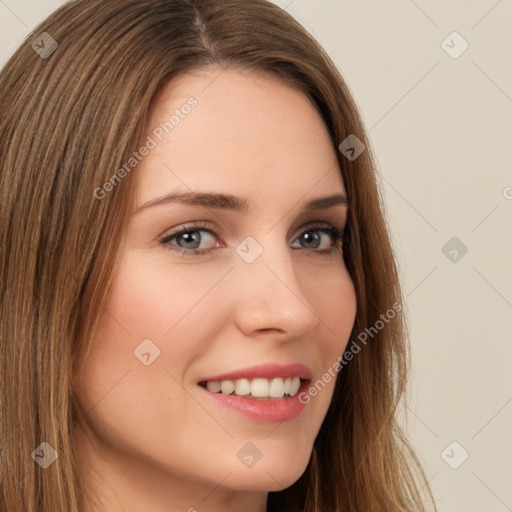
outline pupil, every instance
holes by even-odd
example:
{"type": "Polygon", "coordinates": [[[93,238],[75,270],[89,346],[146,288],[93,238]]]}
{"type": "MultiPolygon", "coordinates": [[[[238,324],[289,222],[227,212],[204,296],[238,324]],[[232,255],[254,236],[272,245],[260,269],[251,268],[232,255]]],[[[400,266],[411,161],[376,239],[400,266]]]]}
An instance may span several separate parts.
{"type": "Polygon", "coordinates": [[[311,233],[304,233],[303,236],[303,241],[304,239],[306,245],[312,241],[313,241],[313,247],[311,248],[316,248],[319,246],[320,240],[319,234],[315,232],[314,236],[311,235],[311,233]]]}
{"type": "MultiPolygon", "coordinates": [[[[194,244],[195,243],[198,245],[200,241],[200,237],[198,232],[192,232],[181,235],[181,237],[185,242],[185,244],[190,243],[194,244]]],[[[195,247],[190,247],[186,246],[185,248],[197,248],[195,247]]]]}

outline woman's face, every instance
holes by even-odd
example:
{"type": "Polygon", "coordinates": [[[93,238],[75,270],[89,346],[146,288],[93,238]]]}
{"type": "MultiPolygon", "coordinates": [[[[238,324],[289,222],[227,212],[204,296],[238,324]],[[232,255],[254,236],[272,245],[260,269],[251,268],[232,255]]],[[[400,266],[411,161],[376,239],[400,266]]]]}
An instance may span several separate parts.
{"type": "Polygon", "coordinates": [[[111,292],[104,307],[99,329],[83,371],[77,376],[76,394],[87,421],[78,428],[77,445],[85,464],[101,473],[101,483],[123,480],[127,488],[156,489],[164,483],[191,508],[210,493],[279,490],[292,484],[305,471],[316,436],[332,399],[334,379],[327,377],[347,344],[355,318],[356,299],[353,284],[344,263],[341,244],[329,230],[345,228],[348,207],[339,199],[314,209],[305,207],[314,199],[346,194],[333,145],[320,115],[302,94],[273,78],[241,71],[214,69],[179,76],[162,90],[153,106],[147,127],[147,151],[139,151],[140,162],[130,172],[137,173],[137,197],[111,292]],[[324,376],[319,392],[304,406],[304,389],[324,376]],[[172,200],[171,194],[182,194],[187,200],[172,200]],[[196,201],[191,194],[205,194],[196,201]]]}

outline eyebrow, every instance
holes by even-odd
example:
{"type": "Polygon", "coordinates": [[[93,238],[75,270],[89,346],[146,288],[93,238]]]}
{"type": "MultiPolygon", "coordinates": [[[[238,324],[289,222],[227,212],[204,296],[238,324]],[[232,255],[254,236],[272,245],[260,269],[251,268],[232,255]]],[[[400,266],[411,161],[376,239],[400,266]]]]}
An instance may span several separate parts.
{"type": "MultiPolygon", "coordinates": [[[[212,208],[213,209],[231,210],[242,213],[246,213],[249,209],[249,203],[247,198],[236,196],[229,194],[202,192],[173,192],[169,194],[149,201],[143,204],[135,213],[156,206],[175,203],[212,208]]],[[[343,194],[332,194],[332,195],[317,197],[310,200],[302,207],[300,213],[317,210],[326,209],[336,205],[349,205],[349,198],[343,194]]]]}

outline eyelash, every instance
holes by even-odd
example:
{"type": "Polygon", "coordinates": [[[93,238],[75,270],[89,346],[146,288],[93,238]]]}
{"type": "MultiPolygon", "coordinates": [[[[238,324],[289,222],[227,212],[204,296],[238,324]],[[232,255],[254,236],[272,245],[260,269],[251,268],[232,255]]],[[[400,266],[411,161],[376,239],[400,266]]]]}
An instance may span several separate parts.
{"type": "MultiPolygon", "coordinates": [[[[187,225],[180,229],[165,236],[159,240],[159,243],[164,246],[169,250],[181,253],[183,256],[188,255],[198,256],[206,254],[215,248],[205,249],[183,249],[172,245],[170,241],[184,234],[188,233],[205,231],[213,235],[218,238],[220,235],[218,231],[206,223],[199,225],[187,225]]],[[[344,229],[343,231],[331,225],[323,223],[314,223],[308,225],[305,229],[300,232],[296,240],[306,233],[317,231],[321,231],[329,235],[334,245],[330,249],[318,250],[311,249],[311,252],[318,253],[322,255],[330,255],[335,249],[339,249],[339,243],[346,242],[344,229]]]]}

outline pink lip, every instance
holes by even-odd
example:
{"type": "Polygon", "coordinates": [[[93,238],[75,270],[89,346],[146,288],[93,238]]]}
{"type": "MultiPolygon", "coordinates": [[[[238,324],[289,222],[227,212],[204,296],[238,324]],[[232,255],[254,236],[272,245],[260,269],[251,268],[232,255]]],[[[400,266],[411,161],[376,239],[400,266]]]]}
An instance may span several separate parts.
{"type": "Polygon", "coordinates": [[[224,395],[220,393],[209,392],[206,388],[198,386],[200,392],[204,394],[206,398],[212,400],[215,404],[219,406],[243,415],[254,421],[265,423],[272,423],[289,421],[298,417],[302,412],[306,405],[299,400],[299,396],[307,389],[309,381],[303,381],[299,390],[293,397],[285,399],[260,400],[250,399],[242,396],[230,395],[224,395]]]}
{"type": "Polygon", "coordinates": [[[205,387],[198,386],[200,392],[205,394],[205,398],[213,400],[219,406],[243,415],[253,420],[265,423],[284,422],[298,417],[306,406],[299,399],[300,393],[307,389],[312,377],[312,372],[306,365],[298,364],[262,364],[247,368],[199,379],[198,384],[210,381],[235,380],[245,378],[250,380],[256,378],[267,378],[265,379],[299,377],[302,381],[298,392],[293,397],[280,399],[258,400],[242,396],[230,395],[225,395],[208,391],[205,387]]]}
{"type": "Polygon", "coordinates": [[[220,374],[199,379],[199,382],[213,381],[230,380],[235,380],[245,378],[249,379],[258,378],[264,378],[268,379],[277,378],[285,378],[298,377],[304,380],[312,380],[312,372],[308,367],[302,364],[277,364],[271,363],[269,364],[261,364],[248,368],[237,370],[227,373],[220,374]]]}

